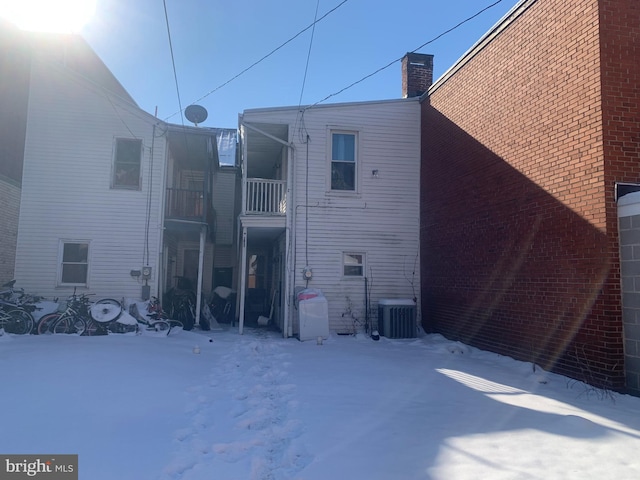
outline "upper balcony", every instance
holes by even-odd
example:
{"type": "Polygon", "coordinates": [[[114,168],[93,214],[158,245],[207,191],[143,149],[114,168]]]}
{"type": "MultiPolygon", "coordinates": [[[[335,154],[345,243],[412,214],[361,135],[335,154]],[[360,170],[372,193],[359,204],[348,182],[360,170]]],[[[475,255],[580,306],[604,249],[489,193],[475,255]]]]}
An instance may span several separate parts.
{"type": "Polygon", "coordinates": [[[244,214],[275,215],[286,215],[286,181],[257,178],[250,178],[246,180],[246,193],[244,207],[244,214]]]}
{"type": "Polygon", "coordinates": [[[212,200],[212,184],[214,173],[219,167],[215,129],[187,127],[178,125],[169,125],[167,137],[170,155],[168,164],[165,200],[164,225],[168,230],[179,232],[199,232],[202,226],[206,225],[213,234],[215,230],[215,212],[212,200]]]}
{"type": "Polygon", "coordinates": [[[287,210],[286,200],[287,186],[287,167],[289,162],[288,125],[273,123],[257,123],[241,122],[241,131],[243,148],[242,153],[243,189],[242,214],[254,217],[285,217],[287,210]]]}

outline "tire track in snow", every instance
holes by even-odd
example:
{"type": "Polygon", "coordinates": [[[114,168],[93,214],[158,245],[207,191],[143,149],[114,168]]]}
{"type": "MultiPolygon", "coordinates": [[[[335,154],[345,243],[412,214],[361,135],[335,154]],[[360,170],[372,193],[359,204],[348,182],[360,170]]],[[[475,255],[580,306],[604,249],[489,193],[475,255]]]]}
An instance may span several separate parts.
{"type": "Polygon", "coordinates": [[[209,477],[212,472],[221,472],[226,464],[230,470],[245,472],[245,477],[254,480],[276,480],[293,479],[312,459],[299,439],[304,427],[295,417],[297,403],[295,397],[295,385],[287,383],[286,360],[290,354],[283,353],[280,346],[270,338],[242,338],[235,343],[228,354],[222,356],[213,368],[205,384],[192,387],[187,392],[188,399],[186,413],[190,420],[190,425],[175,432],[174,437],[175,452],[171,461],[165,468],[163,480],[192,480],[209,477]]]}

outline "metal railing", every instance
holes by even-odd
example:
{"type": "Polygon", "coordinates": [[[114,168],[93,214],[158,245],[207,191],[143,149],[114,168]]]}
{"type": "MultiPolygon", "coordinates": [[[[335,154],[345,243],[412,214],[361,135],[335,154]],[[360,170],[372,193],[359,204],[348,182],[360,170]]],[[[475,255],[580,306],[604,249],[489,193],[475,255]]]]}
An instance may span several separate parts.
{"type": "Polygon", "coordinates": [[[246,180],[246,196],[245,213],[270,214],[275,214],[284,215],[286,212],[286,181],[255,178],[251,178],[246,180]]]}

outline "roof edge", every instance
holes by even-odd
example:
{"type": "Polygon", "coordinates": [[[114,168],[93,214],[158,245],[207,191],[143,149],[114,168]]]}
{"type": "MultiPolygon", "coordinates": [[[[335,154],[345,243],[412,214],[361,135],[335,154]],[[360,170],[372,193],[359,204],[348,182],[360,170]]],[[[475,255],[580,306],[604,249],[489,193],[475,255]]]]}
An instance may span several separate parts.
{"type": "Polygon", "coordinates": [[[443,85],[463,67],[477,55],[503,31],[509,27],[513,22],[538,0],[521,0],[515,5],[467,51],[447,70],[442,74],[420,98],[421,102],[443,85]]]}
{"type": "Polygon", "coordinates": [[[239,118],[246,114],[262,113],[278,111],[287,111],[308,110],[322,108],[335,108],[362,105],[367,105],[391,103],[407,103],[419,100],[419,97],[410,97],[408,98],[402,98],[358,101],[337,103],[333,103],[312,105],[288,106],[272,107],[262,107],[243,110],[239,115],[239,118]]]}

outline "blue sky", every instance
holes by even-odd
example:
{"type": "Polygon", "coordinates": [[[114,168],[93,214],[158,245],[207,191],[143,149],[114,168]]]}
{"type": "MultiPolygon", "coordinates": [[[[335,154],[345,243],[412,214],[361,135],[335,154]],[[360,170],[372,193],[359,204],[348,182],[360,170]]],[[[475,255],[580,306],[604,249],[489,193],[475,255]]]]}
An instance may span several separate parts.
{"type": "MultiPolygon", "coordinates": [[[[238,114],[246,109],[315,103],[397,59],[497,1],[493,0],[417,0],[391,1],[349,0],[316,24],[311,44],[312,29],[308,30],[262,62],[214,93],[209,93],[276,48],[313,22],[318,7],[318,18],[340,4],[343,0],[235,0],[166,0],[181,102],[183,108],[196,101],[208,110],[209,116],[202,126],[236,128],[238,114]],[[310,53],[306,80],[303,84],[309,49],[310,53]]],[[[80,32],[142,108],[164,119],[179,111],[178,101],[162,0],[98,0],[95,15],[80,32]]],[[[498,4],[418,52],[434,54],[434,80],[443,73],[511,8],[518,0],[501,0],[498,4]]],[[[401,94],[400,62],[396,62],[385,70],[327,101],[329,103],[399,98],[401,94]]],[[[168,120],[174,123],[182,123],[179,113],[168,120]]]]}

